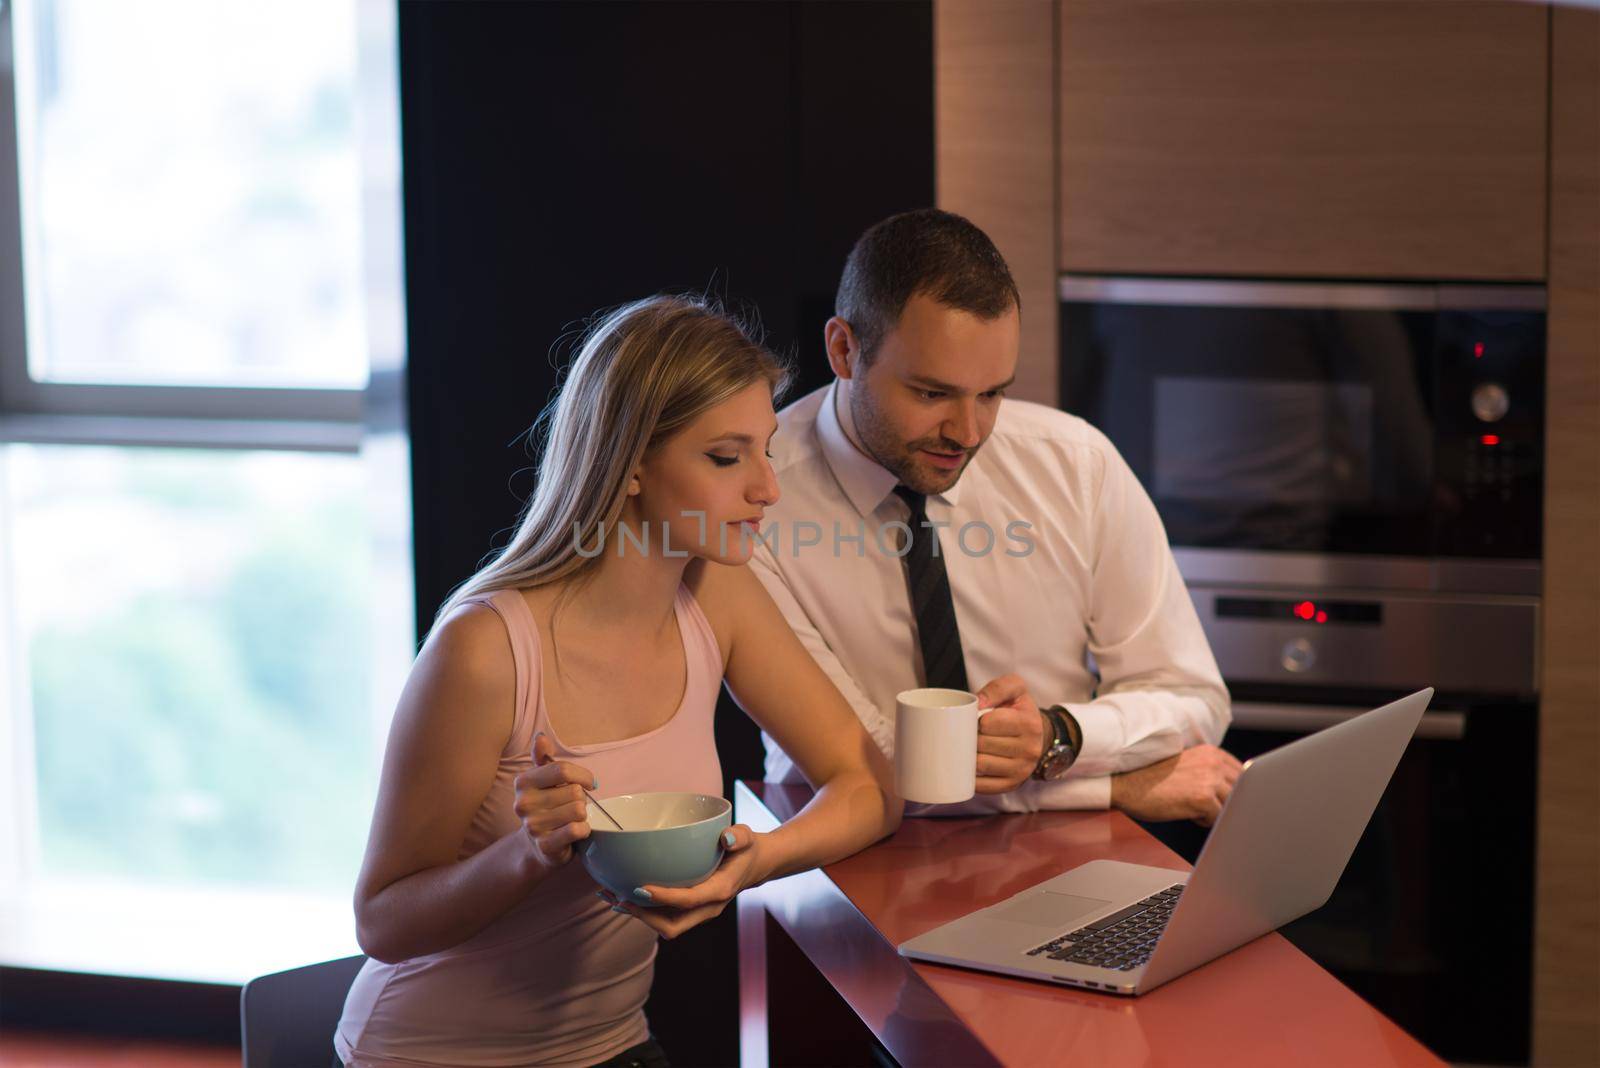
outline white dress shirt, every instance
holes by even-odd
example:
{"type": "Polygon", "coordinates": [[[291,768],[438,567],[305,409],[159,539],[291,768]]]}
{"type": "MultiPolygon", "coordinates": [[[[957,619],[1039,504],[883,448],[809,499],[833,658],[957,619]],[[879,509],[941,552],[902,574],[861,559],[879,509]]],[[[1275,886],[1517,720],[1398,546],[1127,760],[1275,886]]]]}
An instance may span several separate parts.
{"type": "MultiPolygon", "coordinates": [[[[927,496],[927,518],[936,526],[952,592],[969,682],[974,690],[1000,675],[1019,674],[1040,707],[1063,704],[1081,725],[1083,748],[1067,776],[1055,782],[1029,780],[1013,791],[953,805],[915,807],[919,814],[1109,807],[1111,774],[1143,767],[1198,743],[1218,744],[1230,719],[1229,699],[1153,504],[1105,435],[1075,416],[1040,405],[1003,399],[993,432],[951,490],[927,496]]],[[[846,698],[882,751],[894,757],[896,693],[918,686],[921,668],[900,540],[909,509],[893,492],[898,480],[854,445],[844,381],[839,380],[783,409],[771,450],[782,497],[767,514],[751,563],[796,634],[846,698]]],[[[804,781],[788,756],[765,734],[768,781],[804,781]]]]}

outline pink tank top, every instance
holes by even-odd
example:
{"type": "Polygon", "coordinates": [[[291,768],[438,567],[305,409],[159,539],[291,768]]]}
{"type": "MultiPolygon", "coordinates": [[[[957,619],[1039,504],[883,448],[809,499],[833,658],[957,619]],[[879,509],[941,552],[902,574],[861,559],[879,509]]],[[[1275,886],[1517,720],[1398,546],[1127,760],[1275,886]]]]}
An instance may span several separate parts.
{"type": "MultiPolygon", "coordinates": [[[[336,1053],[348,1064],[365,1068],[393,1065],[461,1066],[594,1065],[648,1038],[643,1008],[650,989],[658,938],[644,923],[611,911],[596,895],[597,887],[577,857],[539,884],[525,900],[464,943],[444,951],[391,964],[368,959],[350,990],[335,1038],[336,1053]]],[[[514,776],[530,766],[533,735],[543,730],[555,745],[558,758],[579,763],[597,775],[605,795],[654,791],[685,791],[721,795],[721,771],[713,734],[713,714],[722,678],[722,656],[710,624],[687,588],[679,586],[674,610],[687,661],[685,695],[674,716],[659,728],[633,738],[584,746],[566,746],[551,728],[543,697],[540,641],[533,615],[518,590],[502,590],[470,600],[493,608],[508,629],[516,672],[516,715],[491,788],[474,817],[459,853],[465,859],[520,826],[514,810],[514,776]]]]}

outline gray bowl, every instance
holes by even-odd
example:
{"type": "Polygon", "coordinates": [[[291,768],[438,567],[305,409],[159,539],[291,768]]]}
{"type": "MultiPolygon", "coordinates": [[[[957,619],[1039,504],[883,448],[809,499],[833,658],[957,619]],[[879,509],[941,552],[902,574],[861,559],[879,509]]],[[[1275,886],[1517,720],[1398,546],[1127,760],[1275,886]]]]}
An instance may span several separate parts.
{"type": "Polygon", "coordinates": [[[654,792],[599,799],[625,830],[616,830],[592,802],[588,809],[590,836],[577,845],[590,876],[620,898],[640,904],[650,904],[634,897],[634,889],[647,885],[678,887],[693,885],[705,879],[717,867],[722,855],[721,833],[731,825],[731,804],[725,798],[692,793],[654,792]]]}

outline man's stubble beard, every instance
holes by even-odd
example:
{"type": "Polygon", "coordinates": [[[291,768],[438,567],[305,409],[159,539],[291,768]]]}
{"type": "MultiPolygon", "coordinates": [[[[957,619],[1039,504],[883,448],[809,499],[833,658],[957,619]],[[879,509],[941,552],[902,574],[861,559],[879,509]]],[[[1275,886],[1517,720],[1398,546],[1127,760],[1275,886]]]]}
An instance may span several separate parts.
{"type": "MultiPolygon", "coordinates": [[[[869,391],[863,383],[853,383],[848,395],[852,421],[862,446],[875,461],[896,476],[900,483],[918,493],[935,494],[948,490],[958,481],[977,450],[970,450],[961,467],[950,473],[927,473],[918,466],[915,450],[922,447],[919,441],[908,446],[899,439],[872,401],[869,391]]],[[[957,451],[958,446],[948,451],[957,451]]]]}

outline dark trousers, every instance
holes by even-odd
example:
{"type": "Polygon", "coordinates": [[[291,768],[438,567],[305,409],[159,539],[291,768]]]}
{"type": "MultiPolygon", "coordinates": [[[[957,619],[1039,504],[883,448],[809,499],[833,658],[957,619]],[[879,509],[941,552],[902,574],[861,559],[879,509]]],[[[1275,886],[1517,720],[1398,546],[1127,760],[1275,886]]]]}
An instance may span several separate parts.
{"type": "Polygon", "coordinates": [[[609,1059],[594,1066],[594,1068],[671,1068],[663,1047],[652,1037],[636,1045],[609,1059]]]}

